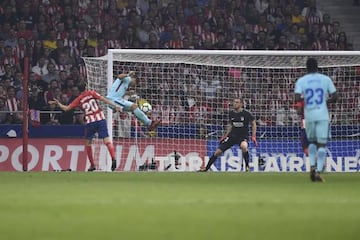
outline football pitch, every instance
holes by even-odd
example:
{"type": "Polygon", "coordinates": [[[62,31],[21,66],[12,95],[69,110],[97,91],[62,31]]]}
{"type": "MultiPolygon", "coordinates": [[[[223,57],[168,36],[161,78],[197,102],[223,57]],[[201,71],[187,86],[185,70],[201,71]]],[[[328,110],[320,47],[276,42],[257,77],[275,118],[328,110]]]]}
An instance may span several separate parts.
{"type": "Polygon", "coordinates": [[[159,173],[153,172],[131,173],[90,173],[68,172],[34,172],[22,173],[0,172],[0,240],[34,239],[38,240],[77,239],[127,239],[177,239],[181,240],[198,239],[272,239],[276,240],[283,239],[347,239],[360,239],[360,173],[333,173],[324,174],[327,183],[311,183],[307,173],[159,173]]]}

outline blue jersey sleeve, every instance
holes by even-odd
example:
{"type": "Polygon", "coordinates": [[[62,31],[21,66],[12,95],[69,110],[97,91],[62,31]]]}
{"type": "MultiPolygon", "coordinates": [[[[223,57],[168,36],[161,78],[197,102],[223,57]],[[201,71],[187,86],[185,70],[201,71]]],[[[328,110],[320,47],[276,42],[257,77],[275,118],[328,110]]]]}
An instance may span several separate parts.
{"type": "Polygon", "coordinates": [[[296,81],[295,88],[295,93],[298,94],[302,94],[303,90],[302,92],[302,87],[300,79],[296,81]]]}
{"type": "Polygon", "coordinates": [[[334,84],[330,78],[329,79],[329,86],[328,90],[330,94],[332,94],[336,92],[336,88],[334,84]]]}

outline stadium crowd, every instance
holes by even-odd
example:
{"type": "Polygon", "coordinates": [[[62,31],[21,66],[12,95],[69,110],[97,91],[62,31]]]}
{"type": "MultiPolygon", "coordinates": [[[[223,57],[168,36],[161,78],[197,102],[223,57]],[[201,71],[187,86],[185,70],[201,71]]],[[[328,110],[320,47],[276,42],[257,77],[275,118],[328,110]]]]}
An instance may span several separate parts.
{"type": "MultiPolygon", "coordinates": [[[[86,80],[86,70],[82,57],[96,57],[105,55],[110,48],[183,49],[225,49],[242,50],[246,49],[283,50],[352,50],[352,44],[347,41],[346,33],[341,30],[340,22],[332,20],[331,16],[317,9],[315,0],[91,0],[6,0],[0,7],[0,123],[21,123],[21,103],[23,95],[22,83],[24,76],[29,79],[29,109],[46,110],[59,110],[47,101],[56,98],[66,105],[79,95],[78,84],[86,80]],[[27,59],[30,67],[26,71],[27,59]]],[[[256,101],[269,98],[270,90],[275,90],[278,98],[289,100],[295,78],[291,78],[289,84],[272,85],[271,79],[273,73],[245,72],[247,76],[258,75],[255,81],[248,81],[251,86],[246,86],[240,81],[233,81],[244,98],[256,101]],[[253,92],[259,82],[264,80],[267,87],[258,94],[253,92]]],[[[218,94],[216,99],[222,99],[223,92],[218,90],[224,86],[212,78],[193,83],[199,84],[200,93],[190,93],[190,89],[183,89],[181,93],[176,93],[174,99],[160,99],[159,104],[179,106],[184,113],[182,118],[195,118],[198,111],[194,106],[204,101],[200,99],[188,99],[192,96],[204,96],[204,100],[212,94],[218,94]]],[[[64,114],[50,112],[41,114],[41,124],[83,124],[82,114],[72,112],[64,114]]],[[[359,89],[359,81],[349,81],[351,85],[338,86],[346,91],[355,103],[341,105],[340,108],[350,109],[357,103],[356,94],[352,95],[353,89],[359,89]]],[[[291,124],[269,116],[258,120],[263,124],[291,124]]],[[[214,75],[222,75],[221,78],[233,77],[229,70],[212,70],[214,75]]],[[[286,109],[290,106],[280,101],[272,109],[286,109]]],[[[143,94],[147,97],[157,93],[148,89],[143,94]]],[[[222,103],[213,104],[211,109],[224,107],[222,103]]],[[[203,67],[202,71],[210,71],[209,67],[203,67]]],[[[186,120],[176,119],[167,119],[181,122],[186,120]]],[[[175,84],[172,80],[167,85],[175,84]]],[[[144,72],[143,78],[148,77],[144,72]]],[[[348,76],[344,73],[343,79],[348,76]]]]}

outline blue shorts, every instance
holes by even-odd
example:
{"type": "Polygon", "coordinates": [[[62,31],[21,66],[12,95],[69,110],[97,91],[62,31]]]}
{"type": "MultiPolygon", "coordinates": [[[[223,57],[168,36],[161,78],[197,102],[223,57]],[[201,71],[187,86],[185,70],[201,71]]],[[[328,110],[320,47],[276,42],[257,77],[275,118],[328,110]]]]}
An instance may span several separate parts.
{"type": "Polygon", "coordinates": [[[306,135],[308,139],[309,142],[316,142],[322,144],[326,144],[329,138],[330,138],[330,134],[329,129],[330,131],[329,125],[329,121],[325,120],[321,121],[317,121],[311,122],[305,121],[306,135]]]}
{"type": "Polygon", "coordinates": [[[106,120],[102,120],[98,121],[86,124],[85,133],[85,135],[86,139],[91,140],[93,137],[94,139],[95,134],[98,133],[98,137],[103,139],[104,138],[109,137],[106,120]]]}
{"type": "Polygon", "coordinates": [[[131,107],[134,103],[130,101],[123,99],[118,99],[112,98],[107,96],[106,98],[114,102],[119,105],[123,108],[122,110],[124,111],[131,112],[131,107]]]}

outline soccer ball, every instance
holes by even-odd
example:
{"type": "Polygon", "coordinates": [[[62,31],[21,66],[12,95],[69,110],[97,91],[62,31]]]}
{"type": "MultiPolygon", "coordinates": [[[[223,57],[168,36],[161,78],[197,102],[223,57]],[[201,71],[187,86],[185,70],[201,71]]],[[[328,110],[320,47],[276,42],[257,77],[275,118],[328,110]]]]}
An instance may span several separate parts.
{"type": "Polygon", "coordinates": [[[147,114],[151,112],[152,110],[152,106],[148,103],[147,102],[143,103],[140,107],[140,108],[143,112],[147,114]]]}

